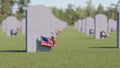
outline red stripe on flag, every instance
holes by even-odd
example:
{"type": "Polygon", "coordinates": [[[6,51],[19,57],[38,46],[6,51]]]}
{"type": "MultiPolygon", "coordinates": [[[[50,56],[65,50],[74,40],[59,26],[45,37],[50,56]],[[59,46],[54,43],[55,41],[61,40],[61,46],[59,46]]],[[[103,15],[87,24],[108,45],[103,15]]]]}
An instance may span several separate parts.
{"type": "Polygon", "coordinates": [[[54,39],[48,38],[48,41],[44,41],[44,40],[41,41],[41,45],[44,46],[54,47],[55,43],[56,43],[54,39]]]}

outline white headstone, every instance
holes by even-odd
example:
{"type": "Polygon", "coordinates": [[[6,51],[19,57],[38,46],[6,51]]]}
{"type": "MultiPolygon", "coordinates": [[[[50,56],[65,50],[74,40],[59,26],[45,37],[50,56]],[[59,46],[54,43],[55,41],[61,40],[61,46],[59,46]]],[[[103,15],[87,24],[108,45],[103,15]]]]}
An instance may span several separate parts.
{"type": "Polygon", "coordinates": [[[110,32],[115,31],[117,27],[116,26],[117,22],[115,20],[111,19],[109,19],[108,24],[109,24],[108,27],[108,32],[110,32]]]}
{"type": "Polygon", "coordinates": [[[91,17],[89,17],[85,19],[86,21],[86,28],[85,32],[88,36],[90,34],[90,30],[93,30],[94,32],[94,19],[91,17]]]}
{"type": "Polygon", "coordinates": [[[35,46],[37,46],[36,42],[39,37],[40,39],[41,34],[42,36],[51,37],[51,32],[52,32],[56,29],[57,29],[61,26],[63,25],[59,22],[61,21],[59,20],[53,16],[50,9],[44,6],[40,5],[34,5],[36,6],[32,6],[27,9],[27,19],[26,17],[27,21],[27,33],[26,34],[27,38],[26,42],[27,40],[26,48],[27,46],[27,52],[36,52],[37,51],[37,47],[35,46]]]}
{"type": "Polygon", "coordinates": [[[50,31],[51,30],[50,32],[54,32],[54,30],[58,29],[59,30],[63,29],[62,28],[65,24],[63,23],[66,23],[62,21],[55,17],[52,13],[52,12],[49,14],[51,23],[53,23],[48,27],[51,27],[50,31]]]}
{"type": "Polygon", "coordinates": [[[86,27],[86,23],[84,18],[82,21],[82,28],[81,26],[82,30],[82,33],[85,33],[86,27]]]}
{"type": "Polygon", "coordinates": [[[78,24],[77,26],[78,22],[75,22],[74,24],[74,28],[77,29],[77,28],[78,24]]]}
{"type": "Polygon", "coordinates": [[[6,18],[6,28],[7,26],[6,30],[6,34],[7,36],[11,36],[11,31],[12,29],[17,30],[17,28],[20,28],[19,25],[20,24],[17,19],[16,17],[10,16],[6,18]]]}
{"type": "Polygon", "coordinates": [[[82,30],[81,31],[82,27],[82,20],[78,20],[77,24],[78,22],[78,27],[77,29],[80,33],[82,30]]]}
{"type": "Polygon", "coordinates": [[[95,39],[100,39],[101,37],[100,38],[100,34],[103,30],[106,34],[107,32],[107,25],[108,25],[107,21],[107,17],[106,16],[102,14],[99,14],[95,16],[95,32],[94,36],[95,34],[95,39]]]}
{"type": "Polygon", "coordinates": [[[21,29],[23,34],[24,33],[25,35],[26,31],[26,24],[25,19],[26,18],[22,19],[22,24],[21,29]]]}

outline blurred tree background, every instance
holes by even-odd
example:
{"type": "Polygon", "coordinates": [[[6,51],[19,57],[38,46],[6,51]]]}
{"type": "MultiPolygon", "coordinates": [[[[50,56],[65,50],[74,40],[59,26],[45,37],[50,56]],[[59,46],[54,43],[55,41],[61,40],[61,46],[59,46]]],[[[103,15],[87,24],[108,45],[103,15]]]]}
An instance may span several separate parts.
{"type": "Polygon", "coordinates": [[[80,8],[82,7],[80,6],[76,8],[74,8],[74,5],[70,4],[69,4],[65,10],[60,9],[55,7],[52,7],[52,11],[55,16],[62,20],[67,22],[69,25],[73,25],[78,19],[82,19],[88,17],[93,17],[97,14],[105,14],[109,19],[113,19],[116,20],[117,14],[117,10],[118,4],[120,1],[120,0],[119,0],[117,4],[112,4],[108,7],[107,8],[106,10],[105,8],[102,4],[98,4],[100,5],[96,8],[94,6],[92,0],[89,0],[85,3],[88,5],[84,8],[80,8]]]}
{"type": "Polygon", "coordinates": [[[25,13],[25,9],[30,2],[30,0],[0,0],[0,24],[2,21],[3,20],[7,17],[10,16],[15,16],[19,19],[21,19],[25,16],[24,11],[25,13]],[[16,8],[16,12],[15,10],[16,8]]]}
{"type": "MultiPolygon", "coordinates": [[[[69,25],[73,25],[75,22],[76,21],[79,19],[82,19],[88,17],[93,17],[97,14],[105,14],[108,18],[116,20],[116,17],[118,4],[111,4],[106,10],[105,7],[101,4],[99,4],[99,5],[96,9],[95,6],[92,1],[93,0],[88,0],[86,3],[87,6],[83,8],[81,6],[77,7],[73,7],[75,6],[71,4],[68,4],[67,8],[63,10],[64,9],[60,9],[56,7],[51,7],[52,11],[53,14],[58,18],[62,20],[67,22],[69,25]]],[[[11,16],[15,16],[20,20],[25,17],[25,9],[28,5],[30,2],[30,0],[0,0],[0,24],[6,17],[11,16]]],[[[118,2],[119,4],[120,0],[118,2]]]]}

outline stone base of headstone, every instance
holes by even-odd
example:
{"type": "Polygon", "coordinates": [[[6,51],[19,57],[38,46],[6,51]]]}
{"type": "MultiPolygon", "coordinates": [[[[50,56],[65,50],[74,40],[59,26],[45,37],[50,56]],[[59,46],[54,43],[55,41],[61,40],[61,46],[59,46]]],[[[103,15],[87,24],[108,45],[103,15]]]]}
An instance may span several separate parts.
{"type": "Polygon", "coordinates": [[[107,26],[108,22],[107,21],[107,16],[106,16],[103,14],[97,14],[95,17],[95,28],[94,26],[95,30],[95,34],[94,35],[95,39],[101,39],[101,37],[100,33],[104,31],[107,35],[107,26]]]}
{"type": "Polygon", "coordinates": [[[36,40],[36,46],[37,50],[36,48],[37,52],[47,52],[51,51],[51,47],[47,46],[42,46],[40,41],[38,40],[36,40]]]}

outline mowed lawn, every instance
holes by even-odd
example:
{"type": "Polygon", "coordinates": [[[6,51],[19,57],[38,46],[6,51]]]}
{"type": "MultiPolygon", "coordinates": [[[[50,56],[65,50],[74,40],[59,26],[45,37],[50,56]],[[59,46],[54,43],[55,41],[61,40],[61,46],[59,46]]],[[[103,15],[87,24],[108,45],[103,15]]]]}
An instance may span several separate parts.
{"type": "Polygon", "coordinates": [[[120,68],[120,49],[116,48],[116,33],[114,32],[109,34],[109,37],[106,39],[95,40],[92,35],[86,35],[82,33],[76,31],[73,26],[68,26],[64,31],[57,36],[56,41],[57,43],[55,47],[49,52],[39,52],[29,53],[25,52],[25,38],[24,34],[20,34],[16,37],[6,37],[4,33],[0,30],[0,68],[120,68]]]}

